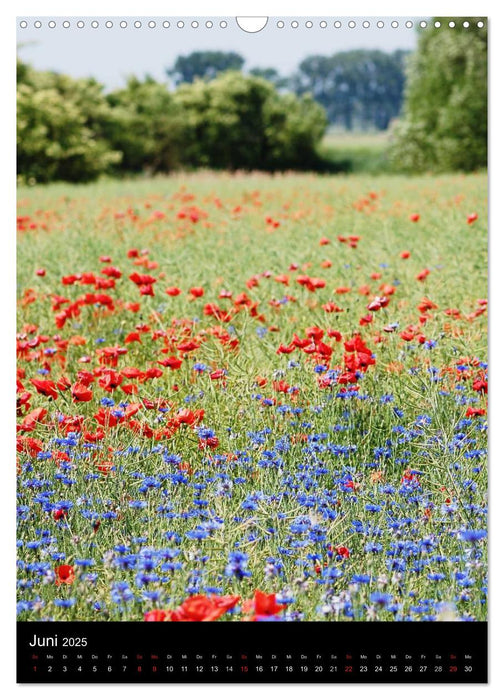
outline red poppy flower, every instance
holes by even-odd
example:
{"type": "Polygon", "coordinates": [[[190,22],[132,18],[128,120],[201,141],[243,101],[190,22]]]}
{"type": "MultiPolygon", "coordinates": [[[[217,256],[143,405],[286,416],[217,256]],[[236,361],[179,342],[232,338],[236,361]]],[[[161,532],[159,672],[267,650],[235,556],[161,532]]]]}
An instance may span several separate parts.
{"type": "Polygon", "coordinates": [[[169,287],[165,290],[166,294],[167,294],[174,297],[179,295],[181,294],[181,290],[177,287],[169,287]]]}
{"type": "Polygon", "coordinates": [[[468,418],[476,416],[482,416],[486,415],[486,410],[482,408],[476,409],[478,408],[469,407],[466,412],[466,417],[468,418]]]}
{"type": "Polygon", "coordinates": [[[136,395],[138,392],[138,386],[134,384],[124,384],[122,385],[121,386],[121,390],[125,393],[129,395],[136,395]]]}
{"type": "Polygon", "coordinates": [[[367,309],[371,311],[377,311],[382,308],[388,306],[390,300],[386,297],[376,297],[367,305],[367,309]]]}
{"type": "Polygon", "coordinates": [[[151,622],[161,622],[166,620],[168,616],[169,612],[162,610],[158,609],[154,610],[144,613],[144,621],[151,622]]]}
{"type": "Polygon", "coordinates": [[[197,349],[201,346],[196,342],[191,340],[187,342],[181,343],[176,346],[178,350],[182,351],[183,352],[189,352],[193,350],[197,349]]]}
{"type": "Polygon", "coordinates": [[[276,351],[276,354],[288,354],[292,353],[295,349],[296,346],[292,343],[287,346],[281,343],[276,351]]]}
{"type": "Polygon", "coordinates": [[[430,273],[430,271],[429,269],[425,269],[416,275],[416,279],[419,281],[424,281],[430,273]]]}
{"type": "Polygon", "coordinates": [[[242,608],[245,613],[254,612],[253,620],[257,616],[272,616],[276,615],[287,607],[285,604],[278,604],[276,601],[276,594],[268,594],[257,589],[254,594],[254,598],[244,602],[242,608]]]}
{"type": "Polygon", "coordinates": [[[470,224],[474,223],[478,218],[478,214],[474,212],[472,213],[470,213],[467,217],[467,223],[470,224]]]}
{"type": "Polygon", "coordinates": [[[419,303],[417,307],[418,309],[421,313],[425,313],[426,311],[438,309],[438,306],[432,301],[426,297],[423,297],[420,303],[419,303]]]}
{"type": "Polygon", "coordinates": [[[417,213],[413,213],[409,215],[411,216],[409,217],[412,222],[416,222],[419,221],[420,217],[421,216],[417,213]]]}
{"type": "Polygon", "coordinates": [[[174,611],[167,610],[167,618],[171,621],[212,621],[218,619],[237,604],[240,599],[238,595],[232,595],[222,596],[212,595],[208,597],[201,595],[195,595],[188,598],[174,611]]]}
{"type": "Polygon", "coordinates": [[[130,280],[134,282],[137,286],[141,287],[142,286],[155,284],[154,283],[158,280],[150,275],[144,274],[140,274],[137,272],[133,272],[129,277],[130,280]]]}
{"type": "Polygon", "coordinates": [[[31,382],[36,389],[38,393],[51,398],[55,400],[58,398],[58,394],[56,390],[56,386],[54,382],[50,380],[45,380],[31,379],[31,382]]]}
{"type": "Polygon", "coordinates": [[[123,343],[128,344],[133,342],[137,342],[142,343],[140,336],[138,332],[130,332],[125,338],[123,343]]]}
{"type": "Polygon", "coordinates": [[[411,255],[410,251],[406,250],[400,253],[400,257],[403,259],[408,259],[411,255]]]}
{"type": "Polygon", "coordinates": [[[72,386],[71,391],[72,395],[75,402],[88,402],[93,398],[93,394],[92,390],[88,388],[84,383],[77,382],[72,386]]]}
{"type": "Polygon", "coordinates": [[[163,373],[159,368],[151,367],[146,370],[145,375],[147,379],[152,379],[162,377],[163,373]]]}
{"type": "Polygon", "coordinates": [[[118,268],[111,266],[107,266],[109,267],[106,267],[101,270],[101,274],[105,275],[109,277],[117,279],[121,278],[122,274],[121,272],[118,268]]]}
{"type": "Polygon", "coordinates": [[[140,303],[136,302],[126,302],[124,306],[126,309],[131,311],[135,313],[139,311],[140,309],[140,303]]]}
{"type": "Polygon", "coordinates": [[[321,308],[327,313],[340,313],[344,311],[344,309],[340,307],[334,302],[331,301],[324,304],[323,304],[321,308]]]}
{"type": "Polygon", "coordinates": [[[75,575],[73,567],[69,565],[61,565],[55,569],[56,579],[55,583],[58,586],[62,584],[66,584],[68,585],[72,584],[75,579],[75,575]]]}
{"type": "Polygon", "coordinates": [[[19,429],[24,431],[29,432],[34,430],[38,422],[43,422],[43,420],[47,414],[47,409],[40,407],[29,412],[25,417],[19,429]]]}
{"type": "Polygon", "coordinates": [[[159,360],[158,363],[165,367],[168,367],[173,370],[178,369],[181,367],[182,363],[182,359],[171,356],[171,357],[163,359],[164,360],[159,360]]]}
{"type": "Polygon", "coordinates": [[[219,439],[216,437],[209,437],[207,438],[200,438],[198,446],[201,451],[207,447],[211,449],[215,449],[219,444],[219,439]]]}
{"type": "Polygon", "coordinates": [[[366,314],[366,315],[360,318],[359,321],[359,325],[364,326],[373,322],[373,318],[372,314],[366,314]]]}

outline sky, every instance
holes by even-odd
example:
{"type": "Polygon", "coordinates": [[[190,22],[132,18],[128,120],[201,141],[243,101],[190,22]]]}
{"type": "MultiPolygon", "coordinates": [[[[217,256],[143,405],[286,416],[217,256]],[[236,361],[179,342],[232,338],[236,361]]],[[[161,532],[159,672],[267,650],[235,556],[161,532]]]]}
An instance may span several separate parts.
{"type": "Polygon", "coordinates": [[[278,18],[269,18],[265,28],[254,34],[242,31],[233,17],[228,18],[225,29],[218,26],[224,18],[177,18],[170,20],[170,28],[163,27],[164,17],[124,17],[128,27],[120,28],[118,17],[71,17],[68,29],[62,26],[63,18],[52,17],[55,27],[48,27],[49,17],[40,17],[41,28],[35,28],[36,17],[26,17],[27,27],[21,29],[23,18],[19,16],[17,39],[18,55],[37,69],[64,72],[74,77],[93,76],[109,90],[123,86],[127,76],[133,74],[141,78],[148,74],[160,81],[166,80],[165,69],[172,66],[177,56],[199,50],[237,51],[246,59],[245,68],[262,67],[274,67],[283,75],[291,74],[306,56],[314,54],[330,55],[336,52],[354,49],[379,49],[389,52],[399,49],[415,49],[418,31],[405,27],[408,17],[398,18],[398,28],[391,27],[392,18],[383,18],[384,26],[380,28],[376,25],[380,18],[366,18],[370,25],[367,29],[362,26],[363,18],[357,18],[355,28],[348,27],[349,18],[342,18],[340,28],[333,27],[334,18],[327,18],[328,26],[323,29],[318,25],[324,18],[309,18],[314,23],[312,28],[305,27],[305,18],[298,18],[299,26],[293,29],[290,25],[294,18],[285,18],[283,29],[277,26],[278,18]],[[107,28],[104,23],[108,20],[113,21],[113,27],[107,28]],[[193,28],[190,23],[196,19],[199,23],[198,28],[193,28]],[[96,29],[90,26],[94,19],[100,24],[96,29]],[[156,28],[148,27],[148,21],[156,21],[156,28]],[[142,27],[134,28],[134,21],[141,21],[142,27]],[[204,26],[207,21],[213,21],[211,29],[204,26]],[[178,21],[184,21],[183,29],[176,26],[178,21]],[[86,25],[82,28],[76,27],[79,20],[86,25]]]}

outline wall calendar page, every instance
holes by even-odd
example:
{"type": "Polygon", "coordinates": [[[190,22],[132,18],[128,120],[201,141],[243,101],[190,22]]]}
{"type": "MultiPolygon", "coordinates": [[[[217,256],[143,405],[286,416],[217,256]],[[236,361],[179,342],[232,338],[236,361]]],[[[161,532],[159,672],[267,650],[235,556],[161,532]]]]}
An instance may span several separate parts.
{"type": "Polygon", "coordinates": [[[17,679],[19,683],[487,683],[487,17],[46,17],[17,17],[17,679]]]}

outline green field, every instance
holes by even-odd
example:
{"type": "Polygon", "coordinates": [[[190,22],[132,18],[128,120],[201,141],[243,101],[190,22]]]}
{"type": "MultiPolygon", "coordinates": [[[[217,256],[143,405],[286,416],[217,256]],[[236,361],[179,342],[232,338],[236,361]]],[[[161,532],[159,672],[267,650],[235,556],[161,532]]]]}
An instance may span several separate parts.
{"type": "Polygon", "coordinates": [[[323,162],[327,164],[328,169],[332,168],[336,171],[351,173],[365,173],[374,175],[387,172],[390,168],[387,152],[391,137],[390,132],[385,131],[375,132],[347,132],[334,130],[326,133],[318,150],[320,156],[323,162]]]}
{"type": "MultiPolygon", "coordinates": [[[[487,284],[486,175],[425,176],[200,174],[84,185],[57,184],[18,189],[18,615],[21,620],[231,619],[379,620],[486,619],[486,302],[487,284]],[[255,590],[277,595],[266,604],[254,598],[255,590]],[[191,613],[194,595],[209,613],[191,613]]],[[[357,142],[328,138],[324,151],[381,160],[384,136],[357,142]]]]}

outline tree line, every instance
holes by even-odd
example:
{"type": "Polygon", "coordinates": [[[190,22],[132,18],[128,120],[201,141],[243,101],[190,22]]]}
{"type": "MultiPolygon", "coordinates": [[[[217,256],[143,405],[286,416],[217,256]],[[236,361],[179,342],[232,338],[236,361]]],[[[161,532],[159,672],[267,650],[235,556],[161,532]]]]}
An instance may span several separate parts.
{"type": "Polygon", "coordinates": [[[230,71],[217,74],[213,79],[182,83],[173,90],[149,77],[142,80],[130,77],[125,87],[105,94],[103,86],[92,78],[74,79],[64,74],[38,71],[18,60],[17,103],[17,156],[18,176],[25,181],[47,182],[55,180],[90,181],[103,174],[168,172],[177,168],[209,167],[232,170],[241,169],[281,170],[313,167],[317,156],[316,150],[327,126],[326,111],[309,96],[279,92],[272,83],[261,77],[230,71]]]}
{"type": "Polygon", "coordinates": [[[306,58],[292,77],[281,77],[274,68],[253,68],[245,74],[243,57],[233,52],[197,52],[179,57],[166,73],[171,85],[147,78],[129,77],[125,87],[106,93],[103,86],[92,78],[78,79],[59,73],[36,70],[19,59],[17,66],[17,117],[18,175],[22,181],[48,182],[53,180],[88,181],[105,174],[169,172],[174,169],[206,167],[234,170],[327,169],[317,149],[329,123],[349,129],[390,129],[388,166],[399,171],[470,171],[487,166],[487,24],[478,29],[477,18],[469,18],[464,28],[460,17],[452,29],[440,18],[442,29],[434,28],[434,18],[429,28],[421,31],[417,50],[409,56],[399,50],[390,55],[379,51],[354,51],[306,58]]]}
{"type": "MultiPolygon", "coordinates": [[[[297,70],[291,76],[281,76],[275,68],[251,68],[249,74],[265,78],[279,89],[293,92],[298,95],[310,93],[316,101],[325,108],[329,124],[339,126],[347,130],[386,130],[392,118],[397,117],[401,109],[405,79],[405,59],[409,52],[403,51],[388,53],[377,50],[355,50],[343,52],[338,52],[330,56],[320,55],[309,56],[300,63],[297,70]]],[[[228,70],[243,70],[245,61],[237,52],[198,51],[185,56],[179,56],[172,67],[166,71],[168,76],[176,85],[193,82],[197,79],[212,79],[220,72],[228,70]]]]}

